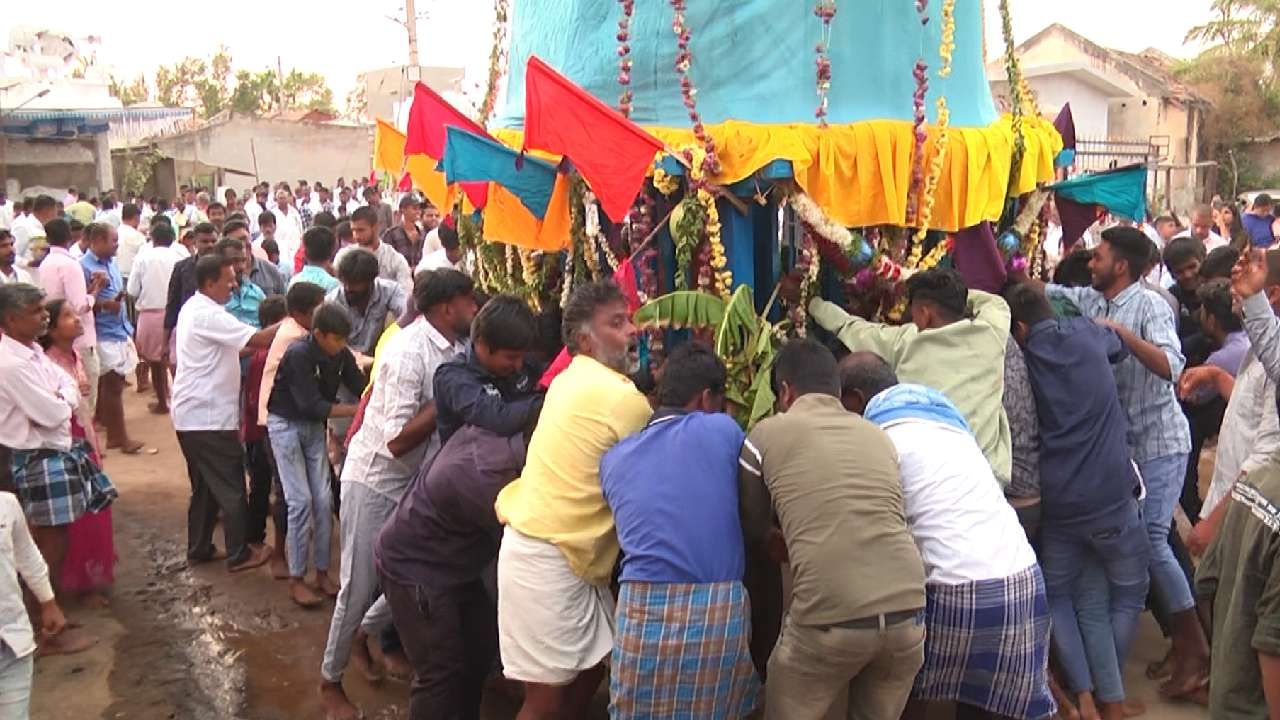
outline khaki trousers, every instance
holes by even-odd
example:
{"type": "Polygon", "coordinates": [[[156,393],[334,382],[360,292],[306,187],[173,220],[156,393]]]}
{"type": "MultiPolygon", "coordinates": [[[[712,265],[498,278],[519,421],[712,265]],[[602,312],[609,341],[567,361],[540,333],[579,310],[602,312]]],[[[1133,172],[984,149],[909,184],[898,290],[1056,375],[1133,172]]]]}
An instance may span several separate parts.
{"type": "Polygon", "coordinates": [[[788,613],[784,621],[781,635],[769,661],[766,691],[766,720],[823,720],[843,691],[848,690],[848,707],[843,716],[850,720],[898,720],[905,706],[916,675],[923,662],[924,636],[923,616],[883,628],[812,627],[795,624],[788,613]]]}

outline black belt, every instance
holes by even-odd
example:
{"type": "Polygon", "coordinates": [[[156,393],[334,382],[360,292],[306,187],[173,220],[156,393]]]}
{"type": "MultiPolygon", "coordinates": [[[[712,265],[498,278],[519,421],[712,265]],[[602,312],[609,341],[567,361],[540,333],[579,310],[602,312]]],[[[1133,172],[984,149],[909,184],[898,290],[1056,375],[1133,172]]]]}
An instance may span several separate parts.
{"type": "Polygon", "coordinates": [[[912,609],[854,619],[820,627],[824,629],[834,628],[853,629],[881,629],[893,626],[912,620],[918,620],[923,617],[924,609],[912,609]]]}

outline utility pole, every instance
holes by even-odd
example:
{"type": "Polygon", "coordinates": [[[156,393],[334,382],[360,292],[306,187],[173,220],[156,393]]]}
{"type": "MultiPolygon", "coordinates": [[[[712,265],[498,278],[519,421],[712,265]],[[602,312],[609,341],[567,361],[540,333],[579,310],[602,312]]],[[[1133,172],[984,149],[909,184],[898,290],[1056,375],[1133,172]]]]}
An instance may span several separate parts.
{"type": "Polygon", "coordinates": [[[417,19],[415,11],[415,0],[405,0],[405,9],[406,15],[404,24],[407,30],[409,51],[408,54],[409,64],[414,67],[419,67],[419,62],[417,36],[417,19]]]}

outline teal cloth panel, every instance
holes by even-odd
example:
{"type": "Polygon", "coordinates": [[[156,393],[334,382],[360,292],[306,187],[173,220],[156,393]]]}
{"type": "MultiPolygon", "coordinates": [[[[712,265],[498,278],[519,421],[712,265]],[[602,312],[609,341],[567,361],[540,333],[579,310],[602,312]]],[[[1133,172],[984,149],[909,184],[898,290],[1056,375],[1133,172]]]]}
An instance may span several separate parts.
{"type": "Polygon", "coordinates": [[[1057,194],[1080,204],[1101,205],[1112,213],[1137,222],[1143,222],[1146,218],[1146,185],[1148,170],[1144,165],[1135,165],[1114,170],[1077,176],[1048,187],[1057,194]]]}
{"type": "MultiPolygon", "coordinates": [[[[951,77],[938,79],[941,0],[929,2],[930,23],[921,28],[912,1],[853,0],[841,3],[832,26],[831,48],[832,78],[827,119],[834,124],[876,119],[912,120],[913,66],[921,56],[930,67],[929,117],[934,120],[934,99],[939,91],[947,96],[953,127],[987,126],[998,118],[983,68],[981,2],[966,0],[956,3],[956,43],[951,77]]],[[[690,3],[685,17],[692,37],[693,62],[690,75],[697,90],[698,109],[707,124],[733,119],[757,123],[816,123],[815,50],[822,27],[809,0],[700,0],[690,3]]],[[[612,107],[616,107],[620,92],[616,33],[621,12],[618,0],[523,0],[514,4],[511,23],[510,71],[504,105],[495,123],[500,127],[522,127],[524,110],[524,66],[532,53],[612,107]]],[[[667,0],[636,0],[631,26],[633,120],[642,125],[689,127],[674,63],[677,42],[672,30],[673,12],[667,0]]]]}

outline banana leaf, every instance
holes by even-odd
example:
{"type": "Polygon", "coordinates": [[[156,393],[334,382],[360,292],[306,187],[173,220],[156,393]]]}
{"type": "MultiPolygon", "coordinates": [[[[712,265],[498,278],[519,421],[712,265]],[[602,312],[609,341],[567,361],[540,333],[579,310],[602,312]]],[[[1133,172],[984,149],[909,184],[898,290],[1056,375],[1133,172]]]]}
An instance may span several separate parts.
{"type": "Polygon", "coordinates": [[[725,316],[725,302],[719,297],[699,291],[675,291],[652,300],[641,307],[635,314],[633,320],[637,325],[647,327],[698,328],[714,328],[721,324],[725,316]]]}
{"type": "Polygon", "coordinates": [[[754,301],[751,289],[748,285],[740,285],[733,294],[726,308],[723,321],[716,332],[716,351],[723,359],[740,357],[744,348],[757,330],[760,323],[755,313],[754,301]]]}

